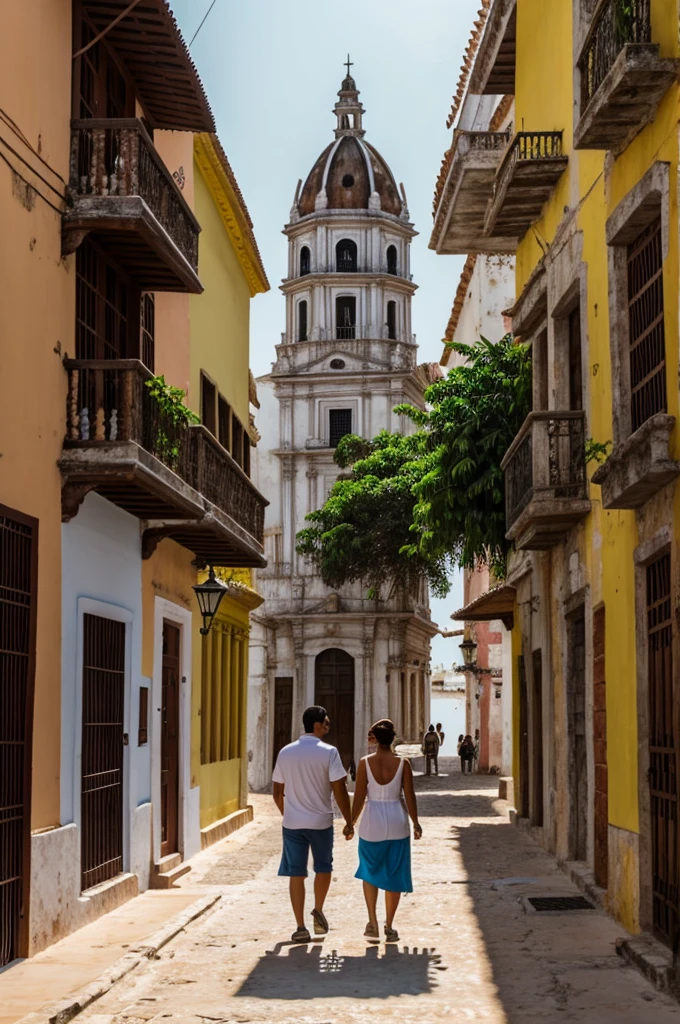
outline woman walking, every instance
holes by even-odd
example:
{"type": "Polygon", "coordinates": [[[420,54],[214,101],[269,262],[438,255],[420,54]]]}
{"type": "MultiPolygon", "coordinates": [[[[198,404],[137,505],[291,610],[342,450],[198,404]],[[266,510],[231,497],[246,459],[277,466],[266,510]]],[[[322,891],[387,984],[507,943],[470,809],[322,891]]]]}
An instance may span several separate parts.
{"type": "Polygon", "coordinates": [[[385,937],[387,942],[396,942],[400,937],[392,925],[402,892],[412,892],[409,815],[413,823],[414,839],[419,840],[423,833],[419,823],[410,762],[392,753],[391,747],[396,734],[392,721],[385,719],[376,723],[371,730],[378,745],[375,753],[361,759],[358,769],[352,811],[353,824],[361,817],[359,829],[359,864],[355,877],[362,879],[369,920],[364,933],[367,938],[378,939],[377,901],[379,889],[385,890],[385,937]]]}

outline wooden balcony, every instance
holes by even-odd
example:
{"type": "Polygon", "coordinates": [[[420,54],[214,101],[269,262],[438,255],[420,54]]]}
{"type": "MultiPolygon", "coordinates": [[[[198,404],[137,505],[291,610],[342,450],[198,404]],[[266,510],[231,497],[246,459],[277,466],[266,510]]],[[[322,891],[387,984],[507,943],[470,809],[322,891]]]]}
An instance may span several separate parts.
{"type": "Polygon", "coordinates": [[[590,512],[591,504],[588,498],[585,458],[584,412],[556,411],[540,411],[529,415],[503,460],[502,467],[505,473],[507,539],[514,541],[517,550],[545,550],[560,542],[578,522],[590,512]]]}
{"type": "Polygon", "coordinates": [[[540,216],[544,205],[550,197],[560,177],[566,168],[568,161],[562,150],[562,131],[541,132],[519,132],[507,149],[497,173],[493,189],[493,195],[487,211],[484,232],[488,236],[500,236],[513,238],[516,244],[540,216]]]}
{"type": "Polygon", "coordinates": [[[504,153],[510,141],[510,136],[504,132],[479,132],[457,131],[455,137],[441,199],[436,214],[435,228],[430,245],[439,253],[458,254],[515,252],[516,240],[502,238],[494,231],[490,236],[484,233],[486,215],[497,172],[504,153]]]}
{"type": "Polygon", "coordinates": [[[71,521],[88,492],[94,491],[142,521],[142,554],[147,558],[161,539],[169,536],[192,551],[201,563],[239,567],[264,566],[263,544],[265,500],[233,459],[204,426],[178,426],[163,412],[145,384],[152,376],[143,364],[135,360],[112,361],[65,360],[68,376],[67,429],[60,465],[62,476],[62,520],[71,521]]]}
{"type": "Polygon", "coordinates": [[[660,100],[673,82],[677,80],[680,69],[680,60],[660,57],[660,45],[652,43],[651,0],[632,0],[624,7],[620,0],[602,0],[597,9],[578,62],[581,82],[580,117],[574,136],[574,148],[621,151],[653,119],[660,100]]]}
{"type": "Polygon", "coordinates": [[[62,248],[65,255],[75,251],[86,235],[92,234],[107,251],[130,275],[142,290],[201,293],[202,287],[197,275],[199,225],[168,170],[162,161],[141,121],[137,119],[95,119],[72,121],[69,194],[70,209],[63,216],[62,248]]]}

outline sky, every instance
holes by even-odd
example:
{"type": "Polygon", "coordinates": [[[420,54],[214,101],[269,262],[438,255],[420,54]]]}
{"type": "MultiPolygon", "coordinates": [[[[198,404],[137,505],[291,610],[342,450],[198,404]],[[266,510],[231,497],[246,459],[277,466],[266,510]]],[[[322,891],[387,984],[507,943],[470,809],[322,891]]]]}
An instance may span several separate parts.
{"type": "MultiPolygon", "coordinates": [[[[464,257],[440,256],[429,250],[434,185],[452,133],[445,126],[463,57],[480,0],[364,0],[360,3],[332,3],[327,0],[217,0],[190,49],[215,117],[217,130],[247,203],[272,291],[256,297],[251,306],[251,366],[256,376],[269,372],[284,323],[284,299],[278,288],[287,268],[286,238],[280,233],[288,218],[298,178],[304,180],[321,152],[333,138],[335,123],[333,112],[348,52],[365,111],[366,137],[388,162],[398,183],[404,182],[412,221],[420,234],[412,244],[411,269],[419,289],[413,301],[413,326],[420,346],[419,361],[440,361],[443,338],[464,257]]],[[[189,42],[210,6],[211,0],[170,0],[184,38],[189,42]]],[[[461,583],[458,578],[448,599],[433,603],[432,616],[443,628],[450,628],[449,613],[463,604],[461,583]]],[[[434,639],[432,663],[461,661],[455,640],[434,639]]]]}

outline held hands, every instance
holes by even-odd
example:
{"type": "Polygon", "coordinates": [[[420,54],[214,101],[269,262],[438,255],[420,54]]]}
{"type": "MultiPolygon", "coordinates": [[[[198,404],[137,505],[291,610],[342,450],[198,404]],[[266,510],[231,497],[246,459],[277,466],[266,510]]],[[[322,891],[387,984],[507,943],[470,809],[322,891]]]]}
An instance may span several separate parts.
{"type": "Polygon", "coordinates": [[[343,835],[347,841],[351,841],[354,836],[354,826],[351,824],[346,824],[343,829],[343,835]]]}

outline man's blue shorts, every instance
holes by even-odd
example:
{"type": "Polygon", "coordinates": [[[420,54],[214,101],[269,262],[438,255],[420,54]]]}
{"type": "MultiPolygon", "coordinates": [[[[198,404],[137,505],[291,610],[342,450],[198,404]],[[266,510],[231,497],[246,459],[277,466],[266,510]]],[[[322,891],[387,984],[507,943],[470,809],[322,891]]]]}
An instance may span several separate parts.
{"type": "Polygon", "coordinates": [[[289,829],[283,826],[283,850],[278,875],[290,877],[307,877],[308,873],[307,866],[310,847],[312,852],[314,869],[314,873],[331,873],[333,866],[333,825],[326,829],[289,829]]]}

